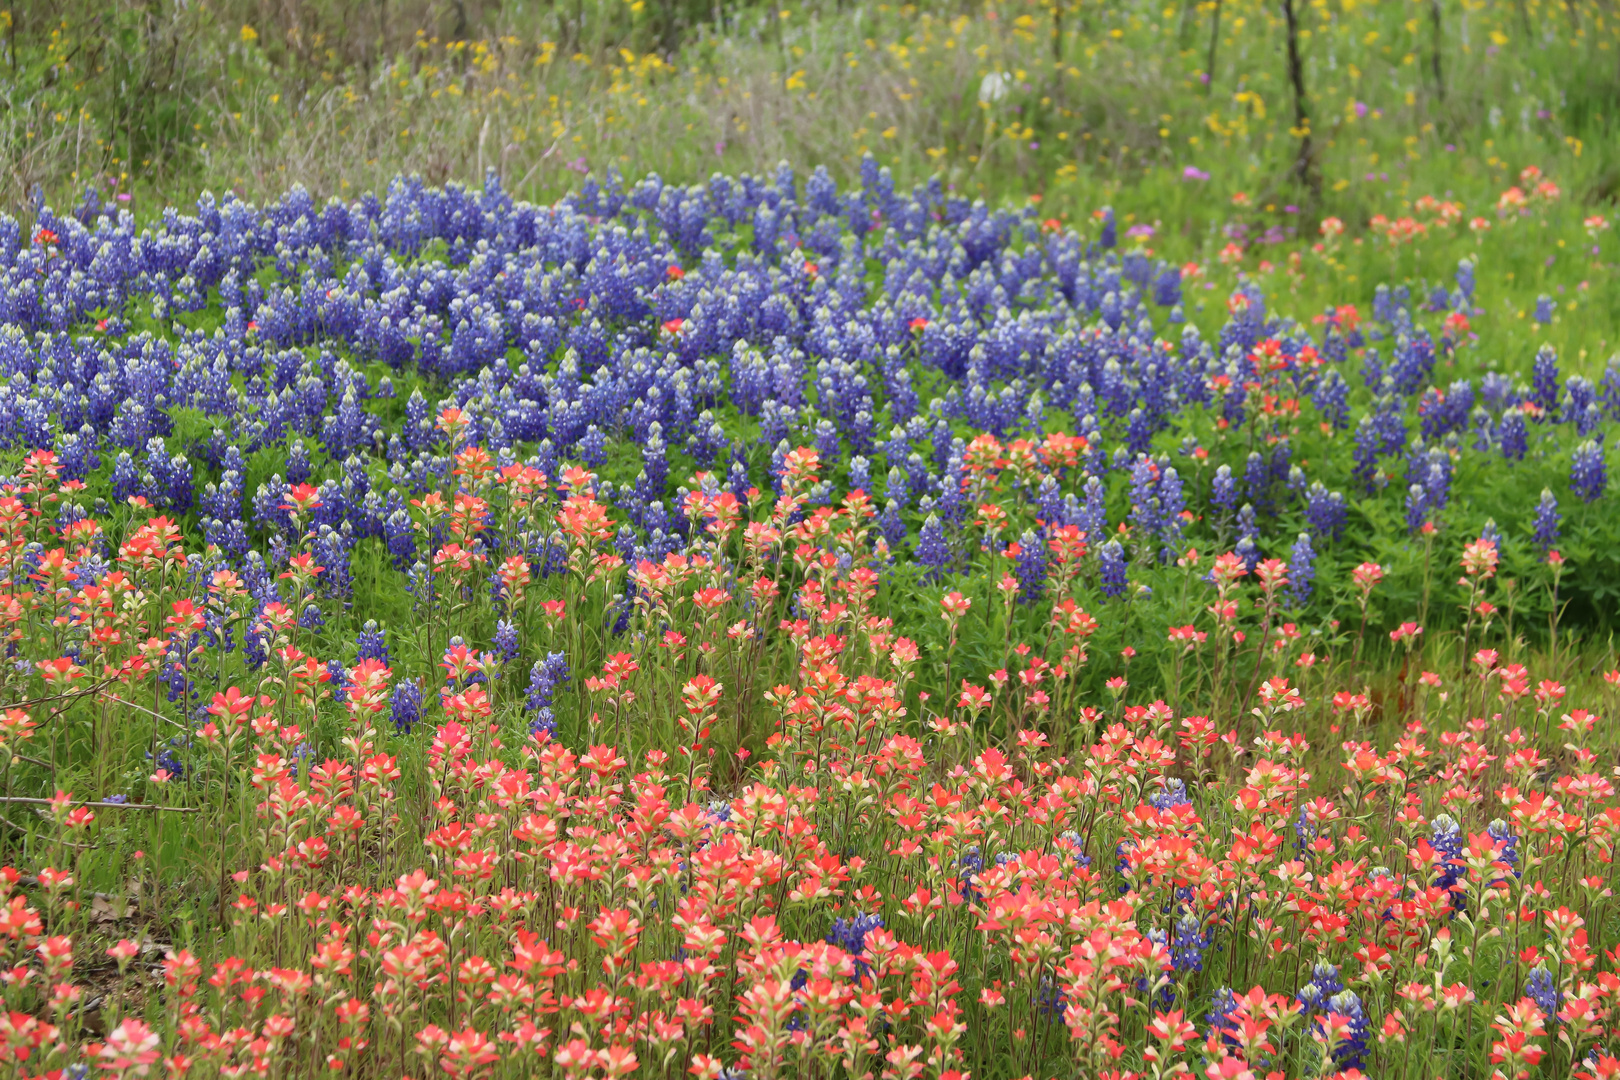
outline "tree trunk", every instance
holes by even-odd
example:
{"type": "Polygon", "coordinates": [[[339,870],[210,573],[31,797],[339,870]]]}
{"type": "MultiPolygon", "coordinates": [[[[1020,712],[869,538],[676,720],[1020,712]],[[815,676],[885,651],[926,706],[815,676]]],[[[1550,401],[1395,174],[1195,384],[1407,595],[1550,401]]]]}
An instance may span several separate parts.
{"type": "Polygon", "coordinates": [[[1205,75],[1205,86],[1212,89],[1214,81],[1222,6],[1222,0],[1214,0],[1215,5],[1213,15],[1212,24],[1205,75]]]}
{"type": "Polygon", "coordinates": [[[1296,7],[1296,0],[1281,0],[1286,22],[1289,77],[1293,90],[1295,127],[1300,133],[1300,143],[1293,171],[1295,178],[1306,187],[1314,198],[1320,196],[1321,180],[1315,165],[1313,140],[1310,125],[1308,99],[1299,44],[1299,13],[1296,7]]]}
{"type": "Polygon", "coordinates": [[[1431,21],[1433,34],[1431,64],[1438,99],[1442,104],[1445,100],[1445,88],[1442,71],[1441,47],[1442,43],[1442,17],[1441,0],[1430,0],[1431,21]]]}

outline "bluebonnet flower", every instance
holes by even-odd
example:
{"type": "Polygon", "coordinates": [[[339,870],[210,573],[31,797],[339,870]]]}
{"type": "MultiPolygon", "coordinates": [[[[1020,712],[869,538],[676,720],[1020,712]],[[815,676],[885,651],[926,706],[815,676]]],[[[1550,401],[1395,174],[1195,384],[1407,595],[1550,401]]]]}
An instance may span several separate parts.
{"type": "Polygon", "coordinates": [[[568,684],[571,676],[565,652],[549,652],[544,660],[536,661],[531,669],[529,686],[526,697],[526,709],[535,715],[530,724],[531,733],[544,732],[549,735],[555,735],[556,723],[553,707],[555,695],[559,689],[568,684]]]}
{"type": "Polygon", "coordinates": [[[1389,287],[1385,284],[1380,283],[1375,288],[1375,293],[1373,303],[1373,315],[1376,320],[1386,323],[1390,323],[1394,321],[1397,311],[1397,303],[1389,287]]]}
{"type": "Polygon", "coordinates": [[[1605,492],[1607,479],[1604,449],[1600,443],[1589,439],[1577,448],[1572,459],[1570,478],[1570,489],[1584,501],[1590,503],[1601,497],[1605,492]]]}
{"type": "Polygon", "coordinates": [[[386,633],[375,620],[367,620],[357,637],[357,660],[374,659],[387,666],[390,662],[386,633]]]}
{"type": "Polygon", "coordinates": [[[1330,999],[1344,990],[1344,985],[1338,967],[1326,962],[1319,962],[1313,967],[1311,980],[1297,993],[1297,999],[1308,1016],[1322,1013],[1327,1011],[1330,999]]]}
{"type": "Polygon", "coordinates": [[[1114,212],[1111,207],[1106,207],[1100,212],[1102,221],[1099,244],[1104,249],[1113,249],[1117,244],[1117,226],[1114,212]]]}
{"type": "Polygon", "coordinates": [[[1160,306],[1168,308],[1174,307],[1182,302],[1182,286],[1181,273],[1179,269],[1172,267],[1164,270],[1156,279],[1154,285],[1154,302],[1160,306]]]}
{"type": "Polygon", "coordinates": [[[1241,1030],[1238,1014],[1239,1010],[1237,998],[1230,988],[1220,987],[1213,992],[1210,1006],[1206,1015],[1210,1025],[1209,1040],[1219,1039],[1222,1045],[1235,1048],[1240,1045],[1238,1037],[1241,1030]]]}
{"type": "Polygon", "coordinates": [[[1557,357],[1555,352],[1550,345],[1543,345],[1538,350],[1532,363],[1532,400],[1542,411],[1542,418],[1554,416],[1557,408],[1559,395],[1559,375],[1557,357]]]}
{"type": "Polygon", "coordinates": [[[1102,591],[1109,596],[1118,596],[1124,592],[1126,581],[1126,563],[1124,549],[1116,539],[1110,539],[1099,550],[1099,567],[1102,591]]]}
{"type": "Polygon", "coordinates": [[[113,497],[116,502],[125,502],[140,492],[141,478],[130,455],[126,452],[121,452],[115,461],[111,477],[113,497]]]}
{"type": "Polygon", "coordinates": [[[1405,502],[1406,510],[1406,523],[1409,533],[1417,533],[1428,520],[1428,496],[1425,488],[1418,484],[1410,484],[1405,502]]]}
{"type": "Polygon", "coordinates": [[[1561,410],[1562,422],[1575,424],[1579,435],[1589,435],[1591,430],[1585,426],[1591,423],[1589,416],[1601,419],[1601,411],[1596,409],[1596,388],[1589,379],[1575,374],[1566,381],[1561,410]]]}
{"type": "Polygon", "coordinates": [[[1335,430],[1342,430],[1348,426],[1349,418],[1348,398],[1350,388],[1340,371],[1330,369],[1316,384],[1311,393],[1312,400],[1319,412],[1335,430]]]}
{"type": "Polygon", "coordinates": [[[549,706],[541,706],[535,713],[529,724],[529,730],[532,736],[543,736],[547,738],[555,738],[558,729],[558,725],[554,710],[549,706]]]}
{"type": "Polygon", "coordinates": [[[390,716],[396,731],[402,734],[410,734],[416,725],[421,722],[423,694],[421,686],[415,680],[402,680],[395,685],[390,697],[390,716]]]}
{"type": "Polygon", "coordinates": [[[1295,819],[1296,848],[1302,857],[1309,857],[1311,842],[1316,839],[1319,830],[1317,825],[1312,819],[1306,807],[1301,806],[1295,819]]]}
{"type": "Polygon", "coordinates": [[[1355,433],[1352,454],[1352,475],[1364,491],[1369,493],[1373,491],[1381,440],[1373,417],[1363,416],[1359,422],[1355,433]]]}
{"type": "Polygon", "coordinates": [[[1562,992],[1544,965],[1538,964],[1532,971],[1526,981],[1525,993],[1545,1014],[1550,1024],[1556,1026],[1558,1013],[1562,1006],[1562,992]]]}
{"type": "MultiPolygon", "coordinates": [[[[158,749],[154,761],[154,768],[167,771],[172,780],[183,780],[187,774],[186,766],[178,751],[186,746],[185,737],[177,736],[158,749]]],[[[148,759],[153,756],[148,754],[148,759]]]]}
{"type": "Polygon", "coordinates": [[[983,869],[983,858],[977,845],[969,845],[957,862],[960,870],[958,881],[959,891],[970,901],[976,898],[978,894],[974,886],[977,876],[983,869]]]}
{"type": "Polygon", "coordinates": [[[1611,420],[1620,420],[1620,356],[1611,356],[1601,380],[1598,396],[1604,414],[1611,420]]]}
{"type": "Polygon", "coordinates": [[[1407,395],[1414,393],[1429,381],[1432,374],[1435,359],[1434,348],[1426,330],[1418,327],[1409,334],[1403,333],[1397,336],[1388,373],[1398,394],[1407,395]]]}
{"type": "Polygon", "coordinates": [[[1106,496],[1102,482],[1096,475],[1088,476],[1083,487],[1084,499],[1081,506],[1079,515],[1070,523],[1077,526],[1094,545],[1108,531],[1108,519],[1105,500],[1106,496]]]}
{"type": "Polygon", "coordinates": [[[415,563],[417,550],[415,529],[409,513],[402,505],[391,511],[385,521],[384,528],[385,542],[395,569],[404,572],[415,563]]]}
{"type": "Polygon", "coordinates": [[[1149,804],[1161,811],[1191,804],[1184,781],[1178,778],[1169,778],[1163,782],[1163,787],[1148,798],[1149,804]]]}
{"type": "Polygon", "coordinates": [[[1374,348],[1368,348],[1363,358],[1362,379],[1367,389],[1376,390],[1381,386],[1384,376],[1384,370],[1378,350],[1374,348]]]}
{"type": "Polygon", "coordinates": [[[1293,545],[1288,563],[1288,586],[1292,603],[1295,608],[1302,608],[1309,602],[1313,590],[1316,554],[1313,550],[1310,533],[1300,533],[1293,545]]]}
{"type": "Polygon", "coordinates": [[[1138,457],[1131,473],[1131,516],[1135,533],[1145,543],[1158,531],[1159,517],[1162,508],[1157,497],[1157,489],[1160,473],[1158,466],[1147,456],[1143,455],[1138,457]]]}
{"type": "Polygon", "coordinates": [[[1465,301],[1471,300],[1475,290],[1475,272],[1476,266],[1474,261],[1466,257],[1459,260],[1455,276],[1457,291],[1461,298],[1465,301]]]}
{"type": "MultiPolygon", "coordinates": [[[[1240,543],[1246,539],[1249,543],[1249,547],[1257,551],[1257,547],[1260,536],[1257,512],[1252,504],[1246,503],[1240,508],[1237,518],[1237,527],[1240,543]]],[[[1253,565],[1247,567],[1252,571],[1253,565]]]]}
{"type": "Polygon", "coordinates": [[[1546,324],[1551,322],[1556,305],[1552,297],[1546,294],[1541,294],[1536,301],[1533,317],[1537,323],[1546,324]]]}
{"type": "Polygon", "coordinates": [[[1483,376],[1481,382],[1481,397],[1486,408],[1494,412],[1500,412],[1506,408],[1518,405],[1521,399],[1511,378],[1496,371],[1490,371],[1483,376]]]}
{"type": "Polygon", "coordinates": [[[939,574],[950,561],[951,555],[945,539],[944,528],[938,516],[931,513],[925,521],[914,550],[915,560],[919,565],[930,568],[930,579],[937,578],[939,574]]]}
{"type": "Polygon", "coordinates": [[[1186,913],[1176,922],[1174,935],[1171,941],[1171,956],[1175,971],[1185,973],[1202,973],[1204,956],[1211,943],[1210,931],[1203,929],[1197,915],[1186,913]]]}
{"type": "Polygon", "coordinates": [[[1064,986],[1049,975],[1042,975],[1037,990],[1037,1009],[1040,1014],[1051,1017],[1061,1017],[1067,1008],[1067,998],[1064,986]]]}
{"type": "Polygon", "coordinates": [[[552,704],[555,692],[570,682],[571,674],[565,652],[549,652],[545,659],[536,661],[531,670],[531,679],[526,706],[532,711],[546,705],[552,704]]]}
{"type": "Polygon", "coordinates": [[[880,914],[864,914],[847,919],[843,918],[836,919],[825,941],[842,949],[855,960],[855,976],[858,982],[871,971],[870,965],[863,959],[866,935],[873,930],[883,927],[884,921],[880,914]]]}
{"type": "Polygon", "coordinates": [[[1371,1022],[1359,997],[1354,991],[1343,990],[1329,998],[1327,1012],[1344,1017],[1349,1021],[1348,1030],[1332,1050],[1333,1063],[1340,1071],[1363,1068],[1369,1048],[1369,1038],[1371,1031],[1371,1022]]]}
{"type": "Polygon", "coordinates": [[[1244,474],[1244,492],[1251,504],[1260,512],[1267,512],[1270,507],[1270,490],[1273,477],[1269,463],[1257,452],[1250,452],[1247,459],[1244,474]]]}
{"type": "Polygon", "coordinates": [[[1168,562],[1179,555],[1182,542],[1182,516],[1186,506],[1183,484],[1178,471],[1172,466],[1165,464],[1162,469],[1157,493],[1160,520],[1159,537],[1163,545],[1160,554],[1161,561],[1168,562]]]}
{"type": "Polygon", "coordinates": [[[1128,878],[1132,871],[1130,855],[1137,850],[1138,846],[1134,840],[1125,839],[1116,843],[1114,854],[1115,863],[1114,868],[1116,874],[1122,879],[1118,886],[1118,891],[1122,895],[1130,891],[1132,886],[1128,878]]]}
{"type": "Polygon", "coordinates": [[[346,670],[341,660],[334,658],[325,665],[328,678],[327,685],[331,692],[335,702],[341,704],[347,701],[347,692],[352,685],[348,679],[346,670]]]}
{"type": "Polygon", "coordinates": [[[1065,830],[1057,839],[1058,846],[1068,851],[1082,868],[1089,868],[1092,862],[1091,856],[1085,853],[1082,846],[1082,839],[1078,833],[1073,830],[1065,830]]]}
{"type": "Polygon", "coordinates": [[[514,624],[509,620],[498,620],[492,641],[494,652],[502,664],[508,664],[517,658],[519,650],[518,632],[514,624]]]}
{"type": "Polygon", "coordinates": [[[293,442],[288,452],[284,472],[286,482],[290,487],[308,483],[312,474],[312,469],[307,450],[302,440],[298,439],[293,442]]]}
{"type": "Polygon", "coordinates": [[[1252,573],[1260,561],[1262,556],[1254,536],[1246,534],[1240,536],[1233,549],[1233,553],[1239,557],[1243,562],[1247,572],[1252,573]]]}
{"type": "Polygon", "coordinates": [[[607,461],[606,435],[596,424],[590,424],[577,446],[578,452],[591,469],[600,469],[607,461]]]}
{"type": "Polygon", "coordinates": [[[1534,515],[1533,532],[1536,543],[1545,551],[1551,549],[1559,539],[1559,526],[1562,518],[1557,501],[1550,489],[1544,488],[1534,515]]]}
{"type": "Polygon", "coordinates": [[[1449,503],[1451,469],[1451,460],[1448,454],[1436,450],[1430,456],[1427,474],[1424,485],[1427,502],[1434,512],[1442,511],[1449,503]]]}
{"type": "Polygon", "coordinates": [[[1498,427],[1497,440],[1504,458],[1510,461],[1518,461],[1524,458],[1528,449],[1528,431],[1523,412],[1516,406],[1505,411],[1498,427]]]}
{"type": "Polygon", "coordinates": [[[1498,861],[1502,862],[1513,868],[1515,877],[1519,877],[1521,873],[1517,851],[1519,838],[1513,833],[1503,819],[1493,819],[1487,827],[1487,834],[1495,841],[1501,843],[1502,847],[1497,856],[1498,861]]]}
{"type": "Polygon", "coordinates": [[[1336,491],[1330,491],[1319,481],[1314,481],[1306,493],[1305,519],[1313,535],[1335,541],[1342,535],[1347,519],[1347,509],[1342,494],[1336,491]]]}
{"type": "Polygon", "coordinates": [[[1217,469],[1211,481],[1211,503],[1229,513],[1236,510],[1237,487],[1229,465],[1222,464],[1217,469]]]}
{"type": "Polygon", "coordinates": [[[901,514],[899,505],[891,498],[877,519],[877,527],[892,551],[901,547],[908,534],[907,526],[901,514]]]}
{"type": "Polygon", "coordinates": [[[1019,541],[1019,551],[1014,563],[1014,572],[1019,584],[1019,602],[1025,604],[1034,603],[1043,596],[1048,570],[1048,563],[1045,543],[1042,537],[1032,530],[1025,530],[1019,541]]]}
{"type": "Polygon", "coordinates": [[[870,464],[864,456],[857,455],[850,459],[848,485],[851,490],[860,490],[872,493],[872,484],[870,472],[870,464]]]}
{"type": "MultiPolygon", "coordinates": [[[[1430,843],[1438,858],[1435,883],[1440,888],[1449,892],[1455,887],[1467,865],[1461,860],[1464,838],[1460,825],[1448,814],[1436,815],[1431,825],[1430,843]]],[[[1459,897],[1452,897],[1455,902],[1459,897]]]]}

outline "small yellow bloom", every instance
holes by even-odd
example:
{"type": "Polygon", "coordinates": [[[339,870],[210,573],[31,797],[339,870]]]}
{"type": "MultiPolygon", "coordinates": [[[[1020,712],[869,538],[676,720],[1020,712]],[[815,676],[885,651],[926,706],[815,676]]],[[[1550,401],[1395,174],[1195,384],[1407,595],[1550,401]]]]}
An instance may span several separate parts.
{"type": "Polygon", "coordinates": [[[249,25],[245,24],[241,27],[240,34],[241,41],[245,43],[251,43],[258,39],[258,33],[249,25]]]}

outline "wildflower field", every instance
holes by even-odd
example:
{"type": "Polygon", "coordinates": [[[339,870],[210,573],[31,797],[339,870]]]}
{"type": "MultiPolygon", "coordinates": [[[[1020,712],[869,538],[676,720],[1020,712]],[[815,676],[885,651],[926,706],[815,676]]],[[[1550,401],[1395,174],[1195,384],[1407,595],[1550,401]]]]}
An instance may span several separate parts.
{"type": "Polygon", "coordinates": [[[1620,1078],[1620,915],[1611,903],[1619,835],[1620,517],[1606,442],[1620,423],[1614,194],[1620,190],[1620,35],[1603,4],[1252,3],[867,7],[850,1],[803,10],[724,3],[421,8],[151,4],[2,11],[0,152],[0,951],[0,1075],[20,1077],[883,1078],[1620,1078]]]}

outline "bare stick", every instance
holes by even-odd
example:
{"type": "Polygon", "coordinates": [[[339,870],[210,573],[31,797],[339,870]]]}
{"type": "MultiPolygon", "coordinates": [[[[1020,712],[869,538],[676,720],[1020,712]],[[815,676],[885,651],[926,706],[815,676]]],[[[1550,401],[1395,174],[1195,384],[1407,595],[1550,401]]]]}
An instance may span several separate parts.
{"type": "MultiPolygon", "coordinates": [[[[200,809],[141,803],[120,803],[101,801],[77,801],[71,804],[78,807],[88,807],[110,809],[142,810],[156,812],[201,813],[200,809]]],[[[0,797],[0,804],[18,804],[51,806],[58,805],[56,800],[36,797],[0,797]]]]}

